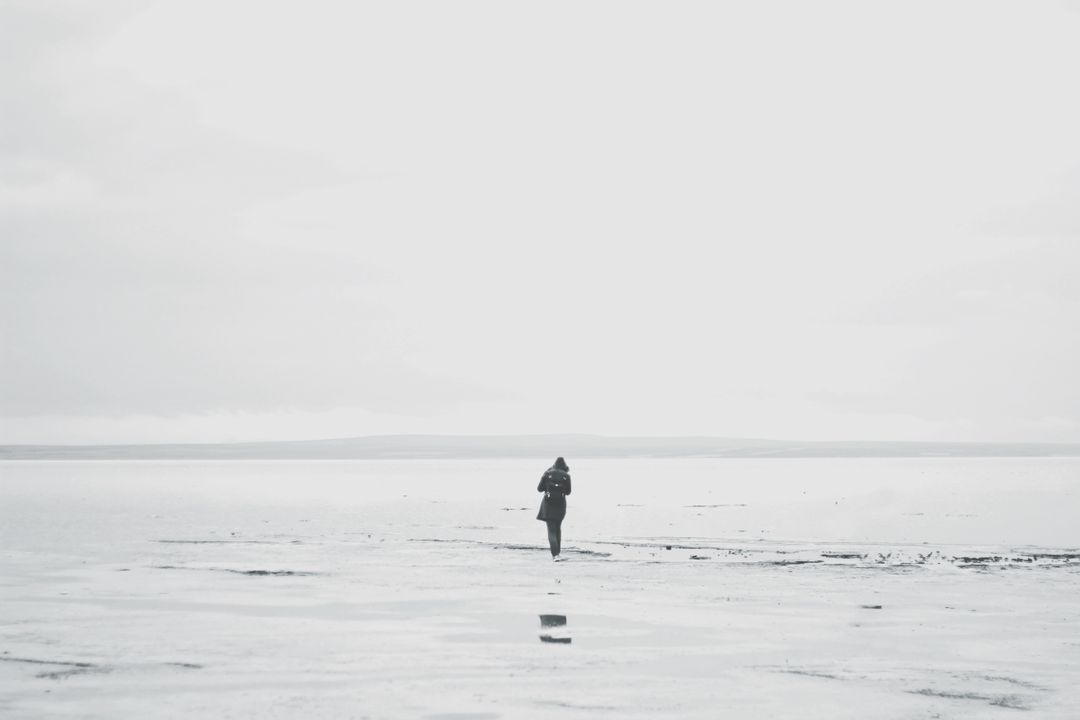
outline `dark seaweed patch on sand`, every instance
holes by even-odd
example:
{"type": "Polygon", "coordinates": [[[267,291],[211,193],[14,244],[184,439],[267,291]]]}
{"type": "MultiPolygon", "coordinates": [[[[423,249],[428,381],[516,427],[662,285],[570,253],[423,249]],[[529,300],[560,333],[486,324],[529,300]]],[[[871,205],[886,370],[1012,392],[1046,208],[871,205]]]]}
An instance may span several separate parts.
{"type": "Polygon", "coordinates": [[[839,680],[846,680],[847,678],[834,674],[821,671],[798,669],[786,669],[777,671],[782,673],[802,676],[828,679],[839,680]]]}
{"type": "Polygon", "coordinates": [[[110,668],[92,663],[85,662],[43,660],[31,658],[0,656],[0,661],[38,665],[55,666],[61,668],[37,673],[35,677],[39,678],[61,680],[75,675],[91,673],[101,673],[110,672],[110,668]]]}
{"type": "Polygon", "coordinates": [[[155,569],[221,572],[251,576],[314,576],[320,574],[315,572],[307,571],[281,570],[273,570],[255,569],[247,570],[228,568],[206,567],[206,568],[165,565],[153,566],[155,569]]]}
{"type": "Polygon", "coordinates": [[[1011,555],[956,555],[949,559],[958,567],[965,568],[982,569],[1030,566],[1047,567],[1077,567],[1080,560],[1080,552],[1043,552],[1015,553],[1011,555]]]}
{"type": "Polygon", "coordinates": [[[1019,710],[1031,710],[1026,703],[1026,699],[1020,696],[1011,694],[997,695],[969,692],[954,692],[924,688],[916,690],[906,691],[912,694],[958,700],[968,700],[981,701],[993,706],[1019,710]]]}
{"type": "Polygon", "coordinates": [[[569,548],[566,552],[582,555],[600,557],[610,557],[611,553],[583,549],[569,548]]]}
{"type": "Polygon", "coordinates": [[[1035,560],[1048,560],[1062,562],[1067,562],[1080,561],[1080,552],[1065,552],[1063,553],[1033,553],[1029,556],[1035,560]]]}
{"type": "MultiPolygon", "coordinates": [[[[97,673],[109,673],[117,669],[112,666],[82,661],[64,661],[10,656],[6,655],[0,656],[0,661],[41,666],[49,666],[53,669],[43,670],[35,674],[35,678],[57,680],[61,680],[78,675],[97,673]]],[[[190,669],[201,669],[205,666],[200,664],[187,662],[165,662],[160,665],[190,669]]]]}
{"type": "Polygon", "coordinates": [[[1000,563],[1005,557],[997,555],[993,555],[991,556],[955,556],[952,561],[961,563],[965,566],[980,564],[1000,563]]]}
{"type": "MultiPolygon", "coordinates": [[[[534,551],[548,551],[548,546],[511,543],[500,543],[476,540],[460,539],[416,538],[410,538],[407,542],[428,543],[437,543],[471,545],[486,547],[499,550],[534,551]]],[[[563,553],[604,558],[611,557],[610,553],[578,548],[563,548],[563,553]]]]}

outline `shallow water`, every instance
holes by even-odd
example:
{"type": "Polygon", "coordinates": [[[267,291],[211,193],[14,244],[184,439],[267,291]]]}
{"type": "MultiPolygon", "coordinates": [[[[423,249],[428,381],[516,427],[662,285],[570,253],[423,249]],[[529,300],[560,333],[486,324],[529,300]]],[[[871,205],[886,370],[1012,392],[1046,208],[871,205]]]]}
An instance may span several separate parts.
{"type": "Polygon", "coordinates": [[[590,717],[1006,717],[1024,709],[1039,717],[1080,717],[1074,667],[1080,667],[1080,523],[1075,523],[1080,461],[1071,459],[927,459],[891,460],[600,460],[572,462],[575,485],[564,530],[565,563],[550,563],[534,489],[547,460],[287,462],[33,462],[0,464],[0,712],[4,717],[439,717],[443,718],[590,717]]]}

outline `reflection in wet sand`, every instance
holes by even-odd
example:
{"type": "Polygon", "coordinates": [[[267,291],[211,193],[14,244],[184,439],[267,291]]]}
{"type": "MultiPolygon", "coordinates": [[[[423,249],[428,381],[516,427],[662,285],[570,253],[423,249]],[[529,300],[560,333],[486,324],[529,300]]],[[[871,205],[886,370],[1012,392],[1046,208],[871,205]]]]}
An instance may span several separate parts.
{"type": "Polygon", "coordinates": [[[540,641],[546,643],[569,644],[572,642],[572,638],[561,633],[552,635],[551,628],[565,628],[567,621],[566,615],[544,614],[539,615],[541,627],[540,641]]]}

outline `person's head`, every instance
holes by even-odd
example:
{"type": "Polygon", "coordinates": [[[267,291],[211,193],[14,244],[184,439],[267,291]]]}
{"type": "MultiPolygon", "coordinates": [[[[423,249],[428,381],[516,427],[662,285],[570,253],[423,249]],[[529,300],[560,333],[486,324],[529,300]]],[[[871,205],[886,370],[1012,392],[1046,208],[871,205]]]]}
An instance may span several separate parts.
{"type": "Polygon", "coordinates": [[[569,471],[569,467],[564,458],[560,456],[555,460],[554,467],[557,469],[565,471],[569,471]]]}

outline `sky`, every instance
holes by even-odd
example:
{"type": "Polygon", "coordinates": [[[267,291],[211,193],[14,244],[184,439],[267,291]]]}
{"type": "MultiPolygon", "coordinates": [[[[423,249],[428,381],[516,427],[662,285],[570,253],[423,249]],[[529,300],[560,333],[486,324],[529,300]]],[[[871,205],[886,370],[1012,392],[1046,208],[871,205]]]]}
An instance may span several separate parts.
{"type": "Polygon", "coordinates": [[[85,2],[0,0],[0,443],[93,443],[299,439],[394,433],[688,435],[820,440],[1080,441],[1080,2],[633,2],[85,2]]]}

